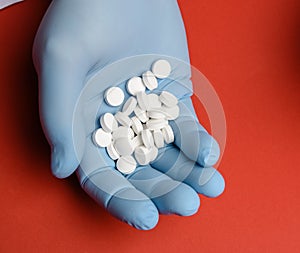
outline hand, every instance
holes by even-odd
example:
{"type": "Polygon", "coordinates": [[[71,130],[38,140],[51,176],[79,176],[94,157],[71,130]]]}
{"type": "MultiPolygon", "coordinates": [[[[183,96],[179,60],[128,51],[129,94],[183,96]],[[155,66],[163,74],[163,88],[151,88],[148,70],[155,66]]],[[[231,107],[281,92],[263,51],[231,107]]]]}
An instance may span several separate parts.
{"type": "Polygon", "coordinates": [[[91,141],[91,133],[96,128],[95,121],[97,117],[110,109],[104,105],[97,112],[97,106],[101,105],[103,91],[110,85],[124,87],[124,81],[146,69],[160,55],[168,56],[189,63],[187,44],[184,27],[176,0],[159,1],[135,0],[117,0],[107,1],[95,0],[83,1],[53,0],[41,24],[36,37],[33,50],[33,57],[40,84],[40,115],[43,128],[52,149],[51,169],[54,175],[60,178],[67,177],[77,169],[77,174],[84,190],[101,205],[116,217],[139,229],[152,229],[158,221],[158,212],[164,214],[192,215],[198,210],[200,202],[197,192],[210,197],[215,197],[222,193],[224,188],[224,179],[212,166],[218,161],[220,151],[217,143],[198,122],[191,101],[190,69],[179,66],[175,72],[176,79],[190,87],[185,89],[175,81],[165,81],[160,83],[159,88],[163,90],[169,90],[180,99],[181,114],[179,118],[170,123],[175,133],[175,142],[160,151],[161,155],[150,165],[139,167],[134,173],[125,177],[114,168],[114,163],[107,155],[104,149],[96,148],[91,141]],[[96,85],[85,86],[87,80],[93,83],[94,73],[101,82],[96,85]],[[136,56],[130,65],[127,60],[119,63],[113,63],[129,56],[136,56]],[[138,56],[151,53],[151,56],[138,56]]]}

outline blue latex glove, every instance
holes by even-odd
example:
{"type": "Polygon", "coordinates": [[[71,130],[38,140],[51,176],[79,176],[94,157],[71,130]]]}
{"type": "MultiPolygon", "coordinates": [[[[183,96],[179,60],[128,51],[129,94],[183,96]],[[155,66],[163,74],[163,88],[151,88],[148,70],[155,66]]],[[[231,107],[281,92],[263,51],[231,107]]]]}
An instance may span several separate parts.
{"type": "Polygon", "coordinates": [[[124,81],[150,68],[151,63],[162,55],[176,58],[189,63],[189,57],[184,26],[176,0],[112,0],[108,1],[102,0],[53,0],[41,24],[36,37],[33,50],[33,57],[40,83],[40,115],[43,128],[52,149],[51,165],[53,174],[59,178],[67,177],[76,170],[83,189],[114,216],[137,228],[146,230],[154,227],[158,221],[158,214],[176,214],[186,216],[196,213],[200,204],[198,193],[214,198],[224,191],[224,179],[212,166],[217,162],[220,153],[218,144],[197,121],[190,97],[192,93],[190,81],[190,68],[180,67],[176,60],[172,64],[176,78],[186,85],[185,89],[175,81],[168,79],[160,82],[159,88],[169,90],[180,99],[181,116],[171,124],[175,134],[175,142],[160,150],[160,156],[150,165],[140,167],[132,174],[125,177],[115,169],[114,163],[107,155],[104,149],[95,148],[91,140],[91,133],[97,126],[98,116],[113,109],[104,105],[97,109],[102,100],[101,92],[110,85],[124,87],[124,81]],[[115,65],[111,63],[127,57],[146,54],[155,54],[147,56],[136,57],[133,61],[126,60],[115,65]],[[99,78],[98,86],[91,85],[84,90],[87,79],[95,83],[99,78]],[[96,78],[92,78],[96,72],[96,78]]]}

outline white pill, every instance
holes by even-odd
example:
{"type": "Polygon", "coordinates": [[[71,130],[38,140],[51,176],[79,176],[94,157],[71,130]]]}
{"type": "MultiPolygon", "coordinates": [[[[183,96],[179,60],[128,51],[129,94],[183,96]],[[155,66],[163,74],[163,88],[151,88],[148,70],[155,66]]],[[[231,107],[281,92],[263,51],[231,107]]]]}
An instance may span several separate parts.
{"type": "Polygon", "coordinates": [[[150,119],[150,120],[146,122],[146,125],[148,129],[152,130],[156,130],[164,128],[167,124],[168,126],[168,121],[164,119],[150,119]]]}
{"type": "Polygon", "coordinates": [[[143,110],[147,110],[148,106],[147,94],[144,92],[138,92],[136,96],[139,107],[143,110]]]}
{"type": "Polygon", "coordinates": [[[164,137],[161,131],[162,130],[154,130],[153,133],[153,137],[155,145],[157,148],[161,148],[164,147],[164,137]]]}
{"type": "Polygon", "coordinates": [[[167,78],[170,74],[172,69],[170,63],[166,60],[161,60],[163,59],[156,61],[152,66],[152,71],[157,78],[162,78],[160,79],[167,78]]]}
{"type": "Polygon", "coordinates": [[[130,174],[135,171],[136,167],[136,163],[135,159],[131,156],[123,156],[119,158],[116,164],[117,169],[122,173],[125,174],[130,174]]]}
{"type": "Polygon", "coordinates": [[[124,104],[122,110],[122,112],[126,115],[130,115],[134,110],[137,105],[137,101],[134,97],[130,97],[124,104]]]}
{"type": "Polygon", "coordinates": [[[136,134],[138,134],[143,130],[143,126],[141,122],[137,116],[135,116],[131,118],[132,122],[132,126],[131,126],[133,130],[136,134]]]}
{"type": "Polygon", "coordinates": [[[153,156],[154,155],[150,153],[152,152],[144,146],[140,146],[135,149],[134,155],[137,161],[140,165],[145,165],[149,164],[150,161],[153,156]]]}
{"type": "Polygon", "coordinates": [[[146,72],[142,74],[142,79],[144,84],[149,90],[153,90],[157,88],[158,86],[158,82],[154,74],[150,71],[146,71],[146,72]]]}
{"type": "Polygon", "coordinates": [[[118,127],[118,124],[113,115],[114,114],[109,113],[105,113],[105,114],[101,116],[100,121],[101,127],[107,132],[111,132],[115,131],[118,127]]]}
{"type": "Polygon", "coordinates": [[[166,117],[165,114],[159,111],[155,110],[149,110],[151,111],[147,111],[147,115],[149,118],[156,119],[164,119],[166,117]]]}
{"type": "Polygon", "coordinates": [[[127,89],[128,93],[134,96],[136,96],[137,93],[143,91],[145,91],[146,88],[144,84],[143,83],[142,79],[139,77],[134,77],[130,79],[127,83],[127,89]]]}
{"type": "Polygon", "coordinates": [[[154,146],[154,142],[152,134],[150,130],[148,129],[144,129],[146,130],[141,131],[141,137],[145,147],[148,148],[150,148],[154,146]]]}
{"type": "Polygon", "coordinates": [[[136,116],[140,121],[144,123],[148,121],[149,119],[145,110],[142,110],[139,106],[135,106],[137,107],[134,110],[134,112],[136,116]]]}
{"type": "Polygon", "coordinates": [[[123,126],[131,127],[130,126],[132,125],[132,121],[131,120],[125,113],[121,112],[117,112],[115,115],[115,119],[123,126]]]}
{"type": "Polygon", "coordinates": [[[124,93],[121,88],[117,87],[112,87],[108,89],[107,89],[104,96],[105,97],[105,101],[111,106],[118,106],[122,104],[124,100],[124,93]]]}
{"type": "Polygon", "coordinates": [[[114,143],[110,143],[106,148],[106,150],[108,154],[112,160],[116,160],[120,158],[120,157],[113,144],[114,143]]]}
{"type": "Polygon", "coordinates": [[[92,139],[95,145],[99,146],[100,147],[106,147],[110,144],[112,140],[112,136],[111,133],[105,132],[102,128],[98,128],[92,135],[92,139]]]}
{"type": "Polygon", "coordinates": [[[170,125],[165,126],[162,130],[161,129],[165,142],[168,144],[174,142],[174,134],[172,129],[170,125]]]}
{"type": "Polygon", "coordinates": [[[154,94],[150,94],[148,95],[147,96],[147,110],[156,109],[154,108],[159,108],[163,105],[162,104],[160,100],[158,95],[154,94]]]}
{"type": "Polygon", "coordinates": [[[132,140],[130,138],[122,137],[123,138],[119,138],[114,141],[114,146],[119,155],[123,156],[127,155],[131,155],[132,154],[134,150],[134,146],[132,140]]]}
{"type": "Polygon", "coordinates": [[[134,148],[135,149],[138,147],[143,145],[143,143],[142,139],[140,135],[136,135],[138,136],[135,136],[132,140],[134,148]]]}
{"type": "Polygon", "coordinates": [[[150,162],[154,161],[157,157],[158,155],[158,148],[154,146],[154,148],[153,146],[150,150],[150,162]]]}
{"type": "Polygon", "coordinates": [[[162,112],[166,115],[166,119],[170,120],[174,120],[179,116],[180,110],[177,104],[176,106],[172,107],[162,106],[161,111],[162,109],[162,112]]]}
{"type": "Polygon", "coordinates": [[[134,133],[132,129],[128,127],[122,126],[118,127],[112,134],[113,141],[114,140],[121,138],[130,138],[130,139],[134,137],[134,133]]]}
{"type": "Polygon", "coordinates": [[[159,98],[162,103],[168,107],[173,107],[177,105],[178,101],[178,100],[174,95],[167,91],[162,91],[159,97],[159,98]]]}

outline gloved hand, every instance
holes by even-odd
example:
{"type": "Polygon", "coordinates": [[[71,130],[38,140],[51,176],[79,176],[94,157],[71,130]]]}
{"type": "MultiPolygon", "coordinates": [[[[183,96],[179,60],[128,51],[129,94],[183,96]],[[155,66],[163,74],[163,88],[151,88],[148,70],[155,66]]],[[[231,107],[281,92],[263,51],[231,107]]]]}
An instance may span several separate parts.
{"type": "Polygon", "coordinates": [[[52,149],[51,169],[54,175],[59,178],[67,177],[76,170],[82,188],[101,205],[116,217],[139,229],[147,230],[153,228],[158,223],[158,213],[188,216],[197,212],[200,203],[198,193],[211,197],[215,197],[222,193],[224,188],[224,179],[212,166],[218,161],[220,151],[217,143],[199,123],[195,114],[190,97],[192,93],[190,81],[190,70],[174,60],[172,64],[174,80],[167,79],[160,82],[159,89],[169,90],[180,99],[181,116],[171,123],[175,136],[175,142],[160,150],[160,156],[150,165],[138,167],[136,171],[128,176],[123,175],[115,169],[114,163],[107,155],[105,149],[98,149],[91,141],[92,131],[96,129],[99,116],[107,111],[118,110],[120,108],[111,108],[103,104],[98,108],[103,99],[102,93],[109,85],[114,86],[118,85],[124,89],[125,81],[131,77],[149,69],[150,65],[161,55],[189,63],[189,58],[185,30],[176,0],[125,0],[87,0],[53,0],[40,26],[34,43],[33,54],[34,63],[38,74],[40,87],[40,115],[43,128],[52,149]],[[123,61],[118,60],[138,55],[132,59],[128,58],[123,61]],[[176,80],[187,85],[181,85],[176,80]],[[87,81],[92,84],[86,86],[87,81]]]}

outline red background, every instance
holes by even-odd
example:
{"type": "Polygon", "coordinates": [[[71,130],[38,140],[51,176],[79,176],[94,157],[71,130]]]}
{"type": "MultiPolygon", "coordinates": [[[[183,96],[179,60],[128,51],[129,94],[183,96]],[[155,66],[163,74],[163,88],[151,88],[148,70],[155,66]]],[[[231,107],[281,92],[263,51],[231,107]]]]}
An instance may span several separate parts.
{"type": "MultiPolygon", "coordinates": [[[[300,201],[299,188],[300,95],[299,91],[300,77],[300,6],[298,0],[223,0],[179,1],[186,26],[189,42],[192,64],[203,72],[214,86],[220,97],[226,114],[228,131],[226,151],[219,168],[227,182],[225,193],[215,200],[202,197],[202,205],[199,212],[191,217],[161,216],[159,224],[153,231],[138,231],[116,220],[93,202],[81,189],[75,176],[64,180],[58,180],[51,175],[49,164],[49,149],[39,125],[37,97],[37,80],[31,60],[31,46],[39,23],[50,1],[27,0],[0,12],[0,114],[2,118],[0,126],[0,201],[1,205],[0,220],[0,252],[209,252],[295,252],[300,249],[300,201]]],[[[200,115],[202,109],[197,105],[200,115]]]]}

